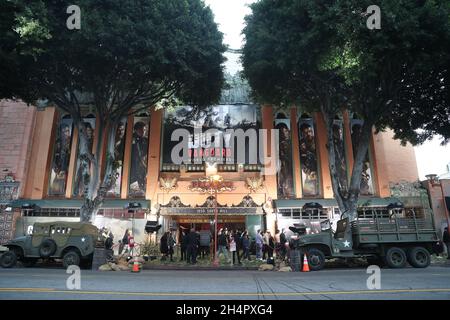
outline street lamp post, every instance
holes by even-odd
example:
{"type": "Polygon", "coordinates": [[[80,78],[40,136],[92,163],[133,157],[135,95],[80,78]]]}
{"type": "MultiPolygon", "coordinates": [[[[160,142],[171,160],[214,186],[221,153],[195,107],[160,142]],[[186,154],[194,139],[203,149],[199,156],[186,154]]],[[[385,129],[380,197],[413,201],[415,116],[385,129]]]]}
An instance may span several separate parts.
{"type": "Polygon", "coordinates": [[[215,229],[214,234],[215,238],[214,243],[214,255],[213,264],[216,268],[217,267],[219,266],[219,262],[217,252],[218,245],[217,242],[218,237],[217,233],[218,227],[218,205],[217,194],[217,190],[216,188],[214,193],[215,197],[215,209],[214,207],[215,215],[215,229]]]}
{"type": "Polygon", "coordinates": [[[224,181],[223,177],[217,174],[217,170],[209,169],[209,174],[207,177],[203,178],[193,181],[191,186],[188,188],[192,191],[214,195],[215,200],[214,203],[214,217],[215,221],[214,232],[214,254],[213,265],[217,267],[219,266],[219,261],[217,255],[217,251],[218,245],[217,240],[218,218],[218,203],[217,196],[219,192],[231,191],[235,189],[231,181],[224,181]]]}
{"type": "Polygon", "coordinates": [[[448,208],[446,203],[445,196],[442,184],[442,182],[438,179],[436,174],[430,174],[426,175],[426,179],[427,178],[429,182],[431,187],[436,186],[434,185],[439,185],[441,190],[442,198],[444,204],[444,208],[446,216],[447,222],[447,226],[449,229],[450,231],[450,217],[448,208]]]}

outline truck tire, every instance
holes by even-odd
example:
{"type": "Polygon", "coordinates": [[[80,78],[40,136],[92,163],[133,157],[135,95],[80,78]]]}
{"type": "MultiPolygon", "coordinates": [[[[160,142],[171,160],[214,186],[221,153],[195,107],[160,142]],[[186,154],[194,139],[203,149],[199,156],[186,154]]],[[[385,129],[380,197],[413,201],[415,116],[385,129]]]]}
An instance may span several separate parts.
{"type": "Polygon", "coordinates": [[[431,260],[430,253],[425,248],[421,247],[415,247],[408,250],[407,255],[408,262],[414,267],[417,268],[425,268],[429,266],[431,262],[431,260]]]}
{"type": "Polygon", "coordinates": [[[307,257],[310,270],[314,271],[318,271],[324,268],[325,266],[325,255],[320,249],[312,248],[307,250],[307,257]]]}
{"type": "Polygon", "coordinates": [[[63,264],[64,268],[68,268],[71,265],[79,266],[80,264],[81,259],[79,253],[73,250],[71,250],[64,254],[63,259],[63,264]]]}
{"type": "Polygon", "coordinates": [[[17,262],[17,256],[14,251],[7,251],[0,256],[0,266],[3,268],[11,268],[15,266],[17,262]]]}
{"type": "Polygon", "coordinates": [[[42,258],[48,258],[53,255],[56,251],[57,247],[55,242],[51,239],[45,239],[41,244],[39,248],[39,253],[42,258]]]}
{"type": "Polygon", "coordinates": [[[396,247],[392,247],[386,252],[385,261],[387,265],[391,268],[403,268],[405,267],[407,262],[407,258],[405,253],[403,249],[396,247]]]}

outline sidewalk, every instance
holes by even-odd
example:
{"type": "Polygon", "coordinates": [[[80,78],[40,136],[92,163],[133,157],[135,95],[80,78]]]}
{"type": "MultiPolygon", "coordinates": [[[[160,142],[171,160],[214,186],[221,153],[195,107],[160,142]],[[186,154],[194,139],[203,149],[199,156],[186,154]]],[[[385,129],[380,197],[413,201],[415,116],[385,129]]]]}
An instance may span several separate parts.
{"type": "Polygon", "coordinates": [[[217,267],[210,265],[211,266],[201,265],[186,265],[188,264],[182,265],[155,265],[143,264],[143,270],[193,270],[197,271],[201,270],[205,270],[218,271],[216,270],[228,271],[232,270],[239,271],[258,270],[260,267],[252,266],[254,267],[248,266],[238,266],[240,265],[233,266],[221,266],[217,267]]]}
{"type": "Polygon", "coordinates": [[[212,261],[208,258],[198,259],[196,264],[188,264],[184,261],[180,261],[177,259],[173,259],[176,261],[162,260],[158,259],[147,261],[143,264],[143,269],[146,270],[228,270],[226,271],[235,270],[258,270],[260,265],[263,264],[263,261],[252,260],[250,261],[241,261],[241,265],[231,265],[231,263],[226,261],[221,257],[219,266],[214,266],[212,261]]]}

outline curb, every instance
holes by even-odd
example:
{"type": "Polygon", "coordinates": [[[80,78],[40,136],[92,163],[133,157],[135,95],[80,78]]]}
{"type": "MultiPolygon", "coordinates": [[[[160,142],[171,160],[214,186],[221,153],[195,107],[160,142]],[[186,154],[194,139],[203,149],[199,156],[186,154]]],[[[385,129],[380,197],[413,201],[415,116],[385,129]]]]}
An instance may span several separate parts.
{"type": "Polygon", "coordinates": [[[190,266],[192,267],[186,266],[148,266],[144,265],[141,270],[168,270],[199,271],[258,271],[258,267],[218,267],[196,266],[190,266]]]}

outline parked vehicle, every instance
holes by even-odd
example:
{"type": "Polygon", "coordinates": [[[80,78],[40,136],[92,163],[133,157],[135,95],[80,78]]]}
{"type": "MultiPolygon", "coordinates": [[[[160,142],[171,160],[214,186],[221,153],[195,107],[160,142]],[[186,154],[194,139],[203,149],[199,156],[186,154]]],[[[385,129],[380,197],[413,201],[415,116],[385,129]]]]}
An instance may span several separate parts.
{"type": "Polygon", "coordinates": [[[4,268],[10,268],[15,266],[17,261],[21,261],[24,266],[31,267],[40,259],[61,259],[65,268],[71,265],[91,264],[94,250],[95,247],[104,247],[104,240],[97,227],[89,223],[65,222],[50,222],[46,223],[34,223],[32,234],[11,240],[4,244],[9,250],[2,254],[0,258],[0,266],[4,268]]]}
{"type": "Polygon", "coordinates": [[[311,270],[320,270],[324,268],[327,259],[341,258],[345,259],[358,258],[366,258],[369,263],[382,266],[386,265],[391,268],[404,268],[408,263],[415,268],[424,268],[430,265],[431,259],[431,254],[436,253],[436,244],[440,242],[435,226],[432,212],[410,208],[405,209],[400,203],[380,209],[370,209],[358,214],[358,218],[350,223],[348,217],[338,221],[336,231],[332,230],[330,221],[322,221],[322,231],[315,234],[307,234],[299,235],[295,241],[295,246],[306,253],[311,270]]]}

